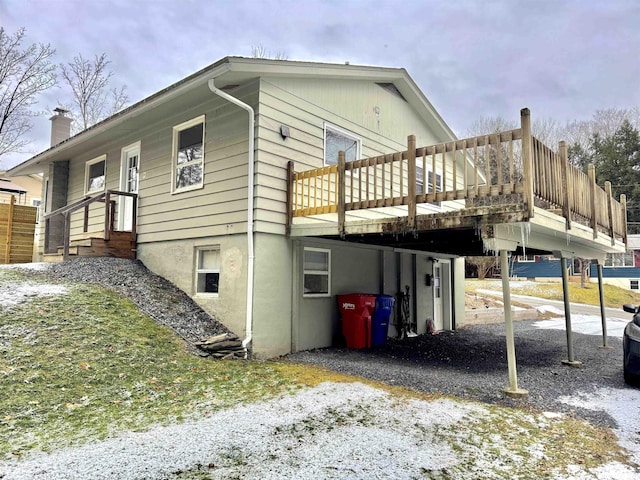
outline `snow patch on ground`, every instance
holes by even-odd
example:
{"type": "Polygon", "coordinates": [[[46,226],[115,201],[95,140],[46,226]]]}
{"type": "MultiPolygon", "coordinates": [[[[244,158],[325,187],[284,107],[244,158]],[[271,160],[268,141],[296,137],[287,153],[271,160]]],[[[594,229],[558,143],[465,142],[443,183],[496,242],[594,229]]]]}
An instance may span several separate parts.
{"type": "Polygon", "coordinates": [[[44,262],[34,262],[32,263],[14,264],[10,264],[0,265],[0,268],[19,269],[31,270],[42,271],[47,270],[51,264],[44,262]]]}
{"type": "MultiPolygon", "coordinates": [[[[54,296],[68,293],[69,289],[67,286],[55,284],[39,283],[28,281],[7,280],[0,282],[0,307],[8,307],[17,305],[24,302],[33,297],[44,296],[54,296]]],[[[28,263],[24,264],[13,264],[0,266],[0,268],[7,269],[26,269],[43,271],[47,269],[49,265],[46,263],[28,263]]]]}
{"type": "Polygon", "coordinates": [[[599,388],[592,392],[580,392],[570,396],[560,397],[560,401],[569,405],[588,409],[605,411],[615,419],[617,426],[614,430],[618,437],[620,445],[629,451],[634,462],[640,465],[640,450],[638,446],[640,442],[640,390],[631,388],[620,389],[606,388],[599,388]]]}
{"type": "MultiPolygon", "coordinates": [[[[592,315],[573,314],[571,317],[571,330],[574,332],[589,335],[593,335],[602,336],[602,326],[600,316],[592,315]]],[[[615,318],[607,318],[607,336],[622,338],[625,327],[629,321],[615,318]]],[[[533,323],[533,327],[544,329],[566,330],[566,322],[564,317],[560,317],[547,320],[544,320],[533,323]]]]}
{"type": "Polygon", "coordinates": [[[69,287],[62,285],[52,285],[28,283],[22,283],[18,284],[8,284],[0,285],[0,306],[5,307],[13,306],[18,304],[23,303],[32,297],[45,296],[54,296],[68,293],[69,287]]]}
{"type": "Polygon", "coordinates": [[[80,447],[63,449],[49,454],[37,454],[21,462],[13,461],[0,466],[0,477],[4,480],[25,479],[164,479],[176,472],[192,469],[196,465],[211,465],[207,472],[211,479],[241,478],[269,479],[298,478],[343,479],[395,478],[400,479],[421,478],[426,472],[437,473],[459,462],[457,455],[445,440],[436,433],[442,429],[454,429],[459,425],[464,428],[469,416],[486,414],[486,409],[477,405],[445,399],[433,401],[401,400],[383,391],[359,383],[347,384],[325,383],[289,397],[234,408],[218,412],[200,421],[164,427],[156,427],[146,432],[133,433],[80,447]]]}
{"type": "Polygon", "coordinates": [[[536,310],[541,313],[550,313],[564,316],[564,311],[556,307],[549,305],[544,305],[542,306],[536,307],[536,310]]]}

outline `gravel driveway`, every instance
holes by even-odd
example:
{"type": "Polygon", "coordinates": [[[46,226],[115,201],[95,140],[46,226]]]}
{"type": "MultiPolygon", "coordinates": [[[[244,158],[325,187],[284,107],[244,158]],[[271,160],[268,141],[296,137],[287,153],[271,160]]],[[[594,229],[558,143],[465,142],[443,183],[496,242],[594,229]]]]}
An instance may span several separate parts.
{"type": "MultiPolygon", "coordinates": [[[[315,364],[337,371],[407,387],[423,392],[448,394],[508,406],[522,406],[528,404],[504,397],[502,389],[508,385],[508,376],[504,324],[492,325],[477,325],[454,332],[444,332],[437,335],[424,335],[400,341],[392,338],[384,347],[368,350],[351,350],[343,348],[320,349],[287,355],[289,361],[315,364]]],[[[564,366],[561,361],[568,358],[565,331],[535,328],[532,321],[515,322],[514,327],[519,387],[529,391],[528,405],[544,410],[569,412],[603,426],[616,427],[616,421],[604,412],[568,405],[561,397],[592,392],[597,388],[626,388],[622,374],[622,343],[620,338],[609,337],[609,349],[600,348],[602,337],[573,333],[574,358],[584,363],[579,367],[564,366]]]]}

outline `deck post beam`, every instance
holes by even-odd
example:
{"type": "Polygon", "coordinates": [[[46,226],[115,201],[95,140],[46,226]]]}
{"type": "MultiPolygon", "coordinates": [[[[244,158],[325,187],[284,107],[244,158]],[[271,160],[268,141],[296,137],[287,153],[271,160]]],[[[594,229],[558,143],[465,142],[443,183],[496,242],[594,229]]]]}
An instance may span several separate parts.
{"type": "Polygon", "coordinates": [[[521,110],[522,151],[524,177],[524,198],[528,213],[529,218],[533,218],[534,214],[534,181],[533,154],[531,124],[530,111],[527,107],[521,110]]]}
{"type": "Polygon", "coordinates": [[[515,352],[515,347],[512,318],[511,313],[511,303],[509,277],[509,271],[508,250],[500,250],[499,254],[500,258],[501,273],[503,292],[503,303],[505,323],[505,330],[507,350],[507,355],[509,379],[509,386],[502,391],[511,398],[526,398],[529,393],[525,390],[518,388],[517,377],[517,370],[515,352]]]}
{"type": "Polygon", "coordinates": [[[562,361],[563,364],[571,366],[578,366],[583,363],[579,361],[576,361],[574,357],[572,337],[571,314],[568,283],[567,254],[562,252],[554,252],[556,257],[560,257],[560,261],[562,277],[563,294],[565,315],[566,332],[568,356],[568,359],[562,361]]]}
{"type": "MultiPolygon", "coordinates": [[[[338,230],[342,239],[345,235],[345,213],[346,203],[345,199],[346,195],[346,174],[345,170],[346,162],[346,155],[344,151],[339,151],[338,158],[338,183],[337,187],[338,191],[338,230]]],[[[353,183],[353,176],[351,180],[353,183]]]]}
{"type": "MultiPolygon", "coordinates": [[[[408,227],[411,231],[415,230],[416,224],[415,225],[417,207],[416,202],[416,139],[415,135],[409,135],[407,140],[408,178],[408,227]]],[[[444,159],[447,153],[443,153],[443,158],[444,159]]],[[[443,171],[444,171],[445,166],[443,159],[443,171]]],[[[446,151],[446,145],[445,147],[443,151],[446,151]]]]}
{"type": "Polygon", "coordinates": [[[593,231],[593,237],[595,240],[598,236],[598,206],[596,200],[596,193],[597,189],[595,168],[595,164],[589,164],[588,167],[589,191],[590,203],[590,213],[591,217],[590,221],[590,225],[593,231]]]}
{"type": "Polygon", "coordinates": [[[571,216],[572,212],[573,186],[569,172],[568,149],[566,141],[559,141],[559,150],[562,168],[563,207],[563,214],[566,220],[566,229],[572,229],[571,221],[572,222],[571,216]]]}
{"type": "Polygon", "coordinates": [[[606,318],[604,297],[603,278],[603,268],[601,260],[597,260],[597,269],[598,279],[599,297],[602,328],[603,345],[599,348],[612,348],[608,346],[608,340],[606,318]]]}

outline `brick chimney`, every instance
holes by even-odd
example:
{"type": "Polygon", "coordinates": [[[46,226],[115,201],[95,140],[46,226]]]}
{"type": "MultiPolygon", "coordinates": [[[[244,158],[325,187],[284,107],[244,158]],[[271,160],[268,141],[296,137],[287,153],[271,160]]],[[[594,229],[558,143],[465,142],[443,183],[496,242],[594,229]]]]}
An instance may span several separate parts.
{"type": "Polygon", "coordinates": [[[51,122],[51,146],[55,146],[70,137],[70,127],[72,119],[64,115],[69,112],[59,107],[54,109],[55,114],[50,118],[51,122]]]}

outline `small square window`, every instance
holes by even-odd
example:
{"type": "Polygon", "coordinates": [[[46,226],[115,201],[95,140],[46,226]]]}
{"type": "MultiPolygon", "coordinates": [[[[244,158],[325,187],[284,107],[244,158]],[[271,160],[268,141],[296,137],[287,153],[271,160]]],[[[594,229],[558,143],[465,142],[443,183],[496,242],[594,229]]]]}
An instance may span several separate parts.
{"type": "Polygon", "coordinates": [[[89,161],[85,165],[85,193],[88,194],[104,191],[106,183],[106,155],[105,155],[89,161]]]}
{"type": "Polygon", "coordinates": [[[639,281],[637,280],[630,280],[630,289],[633,290],[638,290],[639,288],[639,281]]]}
{"type": "Polygon", "coordinates": [[[338,163],[338,153],[345,150],[345,160],[348,162],[360,159],[361,140],[356,136],[349,132],[340,128],[326,124],[325,127],[325,136],[324,165],[334,165],[338,163]]]}
{"type": "Polygon", "coordinates": [[[204,125],[205,117],[201,116],[174,127],[173,130],[173,178],[172,191],[176,192],[203,187],[204,165],[204,125]]]}
{"type": "Polygon", "coordinates": [[[209,247],[197,250],[196,287],[196,293],[214,294],[218,294],[219,290],[220,270],[220,251],[218,247],[209,247]]]}
{"type": "Polygon", "coordinates": [[[330,273],[331,267],[330,250],[313,248],[304,248],[303,275],[303,296],[321,296],[323,297],[330,296],[330,273]]]}

